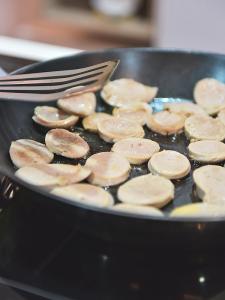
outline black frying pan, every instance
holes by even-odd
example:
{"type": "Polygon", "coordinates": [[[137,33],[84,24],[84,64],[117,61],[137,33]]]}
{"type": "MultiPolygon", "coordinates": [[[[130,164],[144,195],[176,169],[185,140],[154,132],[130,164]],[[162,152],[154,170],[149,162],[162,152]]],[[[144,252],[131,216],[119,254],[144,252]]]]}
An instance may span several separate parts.
{"type": "MultiPolygon", "coordinates": [[[[26,189],[29,196],[49,204],[49,210],[58,207],[63,211],[67,210],[72,213],[74,222],[79,225],[81,229],[108,240],[159,245],[172,245],[207,246],[219,244],[225,244],[225,218],[176,219],[138,216],[128,215],[78,204],[64,199],[49,195],[45,191],[20,181],[14,177],[15,169],[9,158],[8,152],[11,141],[21,138],[32,138],[43,143],[46,130],[33,123],[31,118],[35,104],[3,101],[0,104],[0,171],[22,186],[22,191],[26,189]]],[[[53,60],[29,66],[19,70],[15,73],[40,72],[84,67],[111,59],[120,59],[120,64],[113,78],[131,77],[146,84],[154,85],[159,87],[158,97],[178,97],[192,99],[193,85],[200,79],[206,77],[213,77],[225,82],[225,55],[212,54],[183,51],[150,49],[145,47],[137,49],[117,49],[93,52],[87,52],[72,56],[53,60]]],[[[166,214],[175,207],[198,200],[193,197],[193,184],[191,175],[182,180],[175,182],[176,192],[174,201],[163,209],[166,214]]],[[[182,134],[177,137],[165,137],[146,130],[146,136],[160,143],[162,149],[173,149],[185,154],[188,142],[182,134]]],[[[103,141],[95,134],[84,132],[80,124],[77,129],[88,142],[91,147],[91,154],[101,151],[109,151],[112,146],[103,141]]],[[[145,165],[140,167],[133,167],[130,177],[148,173],[145,165]]],[[[111,111],[110,107],[104,104],[98,96],[98,111],[111,111]]],[[[77,163],[78,161],[56,157],[56,161],[63,161],[69,163],[77,163]]],[[[111,187],[110,190],[115,197],[117,187],[111,187]]],[[[192,170],[196,168],[196,164],[192,164],[192,170]]]]}

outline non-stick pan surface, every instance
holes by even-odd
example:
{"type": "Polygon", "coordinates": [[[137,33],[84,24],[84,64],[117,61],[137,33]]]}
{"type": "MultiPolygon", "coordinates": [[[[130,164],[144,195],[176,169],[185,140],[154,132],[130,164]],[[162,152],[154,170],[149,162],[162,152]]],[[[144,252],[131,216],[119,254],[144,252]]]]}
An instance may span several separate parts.
{"type": "MultiPolygon", "coordinates": [[[[68,57],[53,60],[26,67],[17,71],[17,73],[25,73],[78,68],[91,65],[111,59],[120,59],[120,64],[114,75],[114,78],[131,77],[143,83],[159,87],[158,97],[177,97],[192,99],[193,87],[198,80],[205,77],[212,77],[225,82],[225,56],[221,55],[170,50],[146,49],[138,49],[117,49],[94,52],[88,52],[68,57]]],[[[155,217],[131,216],[102,209],[93,208],[63,199],[51,196],[44,191],[18,181],[29,190],[30,197],[34,196],[33,192],[39,192],[38,197],[39,201],[50,202],[50,209],[56,206],[67,208],[72,212],[77,223],[82,229],[106,239],[123,241],[162,244],[178,244],[198,245],[216,243],[223,243],[225,231],[225,219],[211,219],[207,218],[195,219],[181,219],[174,220],[167,217],[163,219],[155,217]]],[[[9,158],[8,152],[11,141],[21,138],[30,138],[43,142],[47,131],[32,122],[33,109],[37,104],[0,101],[0,171],[14,180],[15,169],[9,158]]],[[[166,214],[175,207],[198,200],[193,197],[193,183],[191,174],[180,181],[174,181],[176,189],[175,198],[173,202],[164,208],[166,214]]],[[[162,149],[174,149],[186,155],[188,142],[183,134],[177,136],[165,137],[156,134],[146,129],[146,137],[158,141],[162,149]]],[[[87,141],[91,148],[91,154],[102,151],[110,151],[111,145],[103,141],[95,134],[84,131],[80,123],[73,130],[79,132],[87,141]]],[[[131,177],[148,173],[146,164],[142,166],[132,167],[131,177]]],[[[97,111],[111,111],[110,107],[103,103],[99,96],[97,111]]],[[[70,163],[85,162],[82,160],[72,160],[56,157],[55,161],[70,163]]],[[[108,190],[116,197],[117,187],[113,187],[108,190]]],[[[195,163],[192,163],[192,170],[199,166],[195,163]]]]}

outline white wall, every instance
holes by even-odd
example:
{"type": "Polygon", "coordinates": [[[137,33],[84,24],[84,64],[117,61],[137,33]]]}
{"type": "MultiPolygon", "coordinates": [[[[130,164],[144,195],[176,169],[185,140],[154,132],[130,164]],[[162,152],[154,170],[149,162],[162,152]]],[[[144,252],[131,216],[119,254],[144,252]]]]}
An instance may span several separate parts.
{"type": "Polygon", "coordinates": [[[154,0],[154,11],[156,31],[155,40],[155,46],[164,47],[184,48],[225,53],[225,0],[154,0]]]}

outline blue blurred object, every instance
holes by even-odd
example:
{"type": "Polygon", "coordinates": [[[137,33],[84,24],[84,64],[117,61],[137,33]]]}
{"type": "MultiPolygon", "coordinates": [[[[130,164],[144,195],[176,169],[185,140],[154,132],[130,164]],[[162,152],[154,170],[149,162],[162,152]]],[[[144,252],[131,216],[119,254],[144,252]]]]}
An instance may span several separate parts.
{"type": "Polygon", "coordinates": [[[162,111],[164,108],[164,103],[173,103],[188,102],[186,101],[191,102],[189,101],[193,102],[189,99],[181,98],[154,98],[154,100],[152,101],[150,105],[152,108],[154,112],[162,111]]]}

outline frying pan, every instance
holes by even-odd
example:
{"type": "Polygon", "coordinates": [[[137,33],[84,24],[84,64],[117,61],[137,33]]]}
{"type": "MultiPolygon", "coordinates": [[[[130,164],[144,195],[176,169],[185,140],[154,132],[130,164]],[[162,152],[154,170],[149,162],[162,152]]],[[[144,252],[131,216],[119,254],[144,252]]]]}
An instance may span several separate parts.
{"type": "MultiPolygon", "coordinates": [[[[87,206],[51,195],[41,189],[23,182],[14,176],[15,169],[8,155],[9,148],[11,141],[21,138],[30,138],[43,142],[47,131],[32,122],[33,108],[39,104],[0,101],[0,172],[21,186],[20,192],[22,196],[41,202],[46,203],[46,209],[60,209],[66,218],[67,214],[72,216],[72,220],[84,231],[106,240],[112,241],[159,246],[206,247],[221,245],[225,245],[225,218],[182,218],[172,219],[167,216],[164,218],[133,215],[87,206]]],[[[213,77],[225,83],[225,55],[173,50],[166,50],[147,48],[132,48],[128,49],[114,49],[92,52],[86,52],[76,55],[31,65],[16,71],[16,73],[22,73],[51,71],[84,67],[112,59],[120,59],[120,64],[113,78],[129,77],[150,85],[159,87],[158,97],[177,97],[192,99],[193,85],[200,79],[206,77],[213,77]]],[[[191,174],[182,180],[174,182],[176,189],[174,201],[163,209],[166,214],[175,207],[192,202],[198,201],[193,195],[193,183],[191,174]]],[[[160,143],[161,149],[173,149],[187,155],[186,150],[188,143],[183,134],[177,136],[165,137],[146,130],[146,136],[160,143]]],[[[101,140],[96,134],[84,132],[80,123],[75,129],[87,140],[91,148],[91,154],[101,151],[110,151],[111,145],[101,140]]],[[[146,163],[145,165],[132,168],[130,178],[136,176],[148,173],[146,163]]],[[[98,101],[97,110],[110,112],[111,108],[103,103],[98,94],[98,101]]],[[[56,157],[55,161],[84,164],[84,160],[72,160],[56,157]]],[[[108,189],[115,197],[117,187],[113,187],[108,189]]],[[[192,163],[192,170],[199,166],[195,163],[192,163]]]]}

